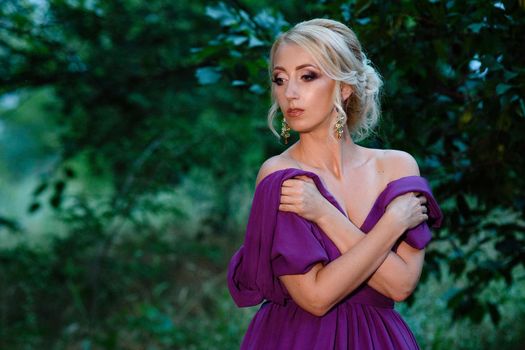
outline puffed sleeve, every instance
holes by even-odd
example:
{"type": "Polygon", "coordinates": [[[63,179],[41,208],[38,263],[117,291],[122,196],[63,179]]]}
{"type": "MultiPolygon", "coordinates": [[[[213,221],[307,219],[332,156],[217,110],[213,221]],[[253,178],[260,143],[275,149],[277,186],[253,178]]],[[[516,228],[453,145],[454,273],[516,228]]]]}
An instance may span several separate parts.
{"type": "Polygon", "coordinates": [[[441,225],[443,217],[442,213],[433,195],[427,180],[420,176],[407,176],[391,182],[381,194],[377,201],[381,208],[382,214],[386,210],[386,206],[396,197],[408,192],[418,192],[426,197],[428,210],[428,220],[409,230],[402,235],[401,239],[411,246],[416,249],[423,249],[428,245],[432,238],[430,227],[438,229],[441,225]]]}
{"type": "Polygon", "coordinates": [[[247,225],[244,243],[232,258],[228,267],[228,286],[232,297],[238,306],[252,306],[258,304],[266,299],[282,305],[287,297],[286,292],[279,280],[278,276],[285,274],[294,274],[306,272],[314,264],[319,261],[327,261],[327,257],[322,250],[319,237],[313,236],[311,224],[306,220],[294,214],[278,211],[282,182],[286,179],[299,175],[310,174],[298,169],[284,169],[270,174],[260,182],[256,189],[247,225]]]}
{"type": "Polygon", "coordinates": [[[272,267],[273,271],[276,276],[295,274],[303,274],[307,272],[316,264],[320,262],[324,264],[328,262],[329,259],[321,238],[313,227],[312,223],[294,213],[286,212],[279,212],[277,216],[272,253],[272,267]]]}
{"type": "Polygon", "coordinates": [[[403,240],[408,244],[414,248],[418,249],[422,249],[426,247],[431,240],[432,236],[431,231],[426,221],[407,231],[400,239],[403,240]]]}
{"type": "Polygon", "coordinates": [[[427,200],[428,214],[428,220],[421,223],[417,226],[407,231],[401,238],[401,239],[414,248],[419,249],[423,249],[428,245],[432,238],[431,230],[430,227],[437,228],[441,226],[443,215],[438,205],[426,180],[421,177],[417,177],[414,179],[408,179],[412,185],[412,187],[408,187],[408,184],[403,185],[402,181],[397,191],[402,190],[404,185],[405,187],[403,192],[407,192],[407,188],[411,188],[425,196],[427,200]]]}

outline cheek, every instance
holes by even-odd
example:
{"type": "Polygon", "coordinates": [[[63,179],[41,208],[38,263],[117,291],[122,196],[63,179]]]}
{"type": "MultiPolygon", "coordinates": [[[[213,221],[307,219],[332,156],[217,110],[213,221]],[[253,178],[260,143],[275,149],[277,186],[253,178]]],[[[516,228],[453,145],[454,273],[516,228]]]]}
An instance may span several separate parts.
{"type": "Polygon", "coordinates": [[[285,96],[284,95],[283,89],[276,88],[273,93],[273,96],[275,100],[281,107],[284,106],[287,100],[285,96]]]}
{"type": "Polygon", "coordinates": [[[334,84],[329,81],[320,81],[311,92],[311,96],[316,99],[316,104],[319,108],[323,109],[332,108],[333,104],[333,94],[334,84]]]}

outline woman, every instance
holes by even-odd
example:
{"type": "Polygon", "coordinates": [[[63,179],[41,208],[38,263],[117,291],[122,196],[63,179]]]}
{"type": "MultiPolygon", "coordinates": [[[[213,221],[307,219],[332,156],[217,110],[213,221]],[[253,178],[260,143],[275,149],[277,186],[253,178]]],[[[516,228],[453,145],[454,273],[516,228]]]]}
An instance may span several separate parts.
{"type": "Polygon", "coordinates": [[[299,140],[281,154],[266,161],[260,169],[244,244],[230,261],[228,277],[229,290],[238,306],[253,306],[265,301],[250,324],[241,349],[418,349],[417,344],[410,330],[393,308],[394,302],[403,300],[411,294],[419,280],[424,258],[424,248],[430,239],[428,224],[440,226],[441,213],[425,180],[419,176],[418,163],[408,154],[400,151],[367,149],[354,143],[353,138],[361,138],[376,124],[379,113],[378,95],[381,80],[368,62],[354,33],[341,23],[322,18],[300,23],[277,39],[270,53],[273,104],[269,114],[269,126],[279,108],[284,115],[281,136],[287,141],[290,129],[299,133],[299,140]]]}

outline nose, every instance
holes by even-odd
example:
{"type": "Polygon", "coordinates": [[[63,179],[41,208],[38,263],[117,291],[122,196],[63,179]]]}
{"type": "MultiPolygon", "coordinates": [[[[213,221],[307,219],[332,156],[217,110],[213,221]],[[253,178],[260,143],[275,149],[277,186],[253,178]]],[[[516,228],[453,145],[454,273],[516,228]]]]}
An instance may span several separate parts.
{"type": "Polygon", "coordinates": [[[295,83],[293,79],[290,79],[287,83],[285,89],[285,97],[289,100],[296,99],[299,97],[298,88],[297,84],[295,83]]]}

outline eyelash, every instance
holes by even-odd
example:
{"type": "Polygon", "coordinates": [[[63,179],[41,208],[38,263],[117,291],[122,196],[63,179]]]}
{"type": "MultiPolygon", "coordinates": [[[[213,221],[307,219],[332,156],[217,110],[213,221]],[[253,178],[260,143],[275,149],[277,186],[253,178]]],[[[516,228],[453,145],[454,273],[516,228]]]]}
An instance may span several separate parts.
{"type": "Polygon", "coordinates": [[[305,78],[307,78],[306,81],[311,81],[315,80],[318,76],[317,74],[313,72],[309,72],[309,73],[302,76],[303,80],[305,78]]]}
{"type": "Polygon", "coordinates": [[[273,77],[272,80],[272,82],[279,86],[283,85],[283,78],[275,77],[273,77]]]}
{"type": "MultiPolygon", "coordinates": [[[[310,72],[301,76],[301,79],[303,79],[307,82],[310,82],[318,78],[318,74],[317,74],[313,72],[310,72]]],[[[272,82],[279,86],[282,86],[283,84],[284,79],[277,76],[275,76],[272,78],[272,82]]]]}

